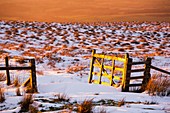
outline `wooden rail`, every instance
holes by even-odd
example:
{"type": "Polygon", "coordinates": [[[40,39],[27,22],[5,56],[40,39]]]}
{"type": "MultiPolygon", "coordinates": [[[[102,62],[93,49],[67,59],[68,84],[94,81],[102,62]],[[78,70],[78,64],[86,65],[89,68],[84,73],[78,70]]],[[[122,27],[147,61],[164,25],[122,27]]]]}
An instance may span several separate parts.
{"type": "Polygon", "coordinates": [[[31,87],[33,92],[37,92],[37,87],[36,76],[36,72],[35,59],[29,59],[30,63],[30,66],[24,67],[13,67],[9,65],[9,58],[7,57],[5,57],[5,67],[0,67],[0,70],[6,70],[7,80],[7,85],[10,85],[11,83],[10,76],[10,72],[8,71],[13,70],[30,70],[31,72],[30,77],[25,81],[23,85],[26,86],[27,86],[29,83],[31,87]]]}
{"type": "Polygon", "coordinates": [[[155,70],[159,71],[163,73],[169,74],[170,76],[170,72],[167,71],[156,67],[151,65],[151,68],[155,70]]]}

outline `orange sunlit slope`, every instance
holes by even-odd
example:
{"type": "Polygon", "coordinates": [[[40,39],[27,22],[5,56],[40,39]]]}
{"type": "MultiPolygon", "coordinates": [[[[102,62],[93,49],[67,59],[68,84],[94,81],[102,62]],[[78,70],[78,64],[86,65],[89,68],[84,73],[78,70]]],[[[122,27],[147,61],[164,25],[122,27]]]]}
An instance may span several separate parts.
{"type": "Polygon", "coordinates": [[[70,21],[79,22],[87,22],[108,21],[170,21],[170,0],[0,0],[0,19],[7,20],[17,20],[38,21],[47,21],[66,22],[70,21]]]}

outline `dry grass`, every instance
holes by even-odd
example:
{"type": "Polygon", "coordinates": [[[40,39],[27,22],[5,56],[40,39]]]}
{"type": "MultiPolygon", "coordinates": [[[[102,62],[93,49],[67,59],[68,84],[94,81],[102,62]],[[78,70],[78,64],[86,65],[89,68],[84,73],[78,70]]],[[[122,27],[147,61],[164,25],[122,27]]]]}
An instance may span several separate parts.
{"type": "Polygon", "coordinates": [[[107,113],[106,109],[103,107],[101,107],[101,109],[100,107],[96,113],[107,113]]]}
{"type": "Polygon", "coordinates": [[[44,75],[44,72],[42,70],[38,70],[36,71],[37,75],[44,75]]]}
{"type": "Polygon", "coordinates": [[[17,88],[16,90],[16,94],[17,96],[21,96],[21,93],[20,88],[17,88]]]}
{"type": "Polygon", "coordinates": [[[93,99],[86,100],[86,98],[82,103],[77,105],[77,112],[80,113],[93,113],[92,109],[93,111],[93,102],[92,104],[93,99]]]}
{"type": "Polygon", "coordinates": [[[169,76],[157,75],[153,75],[148,84],[146,88],[147,92],[148,90],[149,95],[153,95],[164,96],[168,95],[167,92],[168,94],[168,90],[170,87],[170,77],[169,76]]]}
{"type": "Polygon", "coordinates": [[[120,100],[119,100],[117,104],[118,107],[120,107],[124,105],[125,105],[125,99],[124,98],[120,100]]]}
{"type": "Polygon", "coordinates": [[[0,73],[0,81],[5,81],[6,80],[6,76],[5,73],[0,73]]]}
{"type": "Polygon", "coordinates": [[[30,105],[29,108],[29,113],[39,113],[38,108],[32,105],[30,105]]]}
{"type": "Polygon", "coordinates": [[[34,90],[29,86],[28,85],[25,89],[25,93],[34,93],[34,90]]]}
{"type": "Polygon", "coordinates": [[[31,94],[27,95],[28,94],[24,95],[24,97],[21,102],[21,106],[20,104],[21,109],[20,112],[28,112],[29,110],[30,105],[33,103],[33,98],[31,94]]]}
{"type": "Polygon", "coordinates": [[[52,100],[55,102],[64,102],[62,101],[66,102],[69,102],[70,98],[65,94],[57,94],[55,95],[57,98],[52,100]]]}
{"type": "Polygon", "coordinates": [[[0,103],[3,103],[5,100],[4,89],[0,87],[0,103]]]}
{"type": "Polygon", "coordinates": [[[13,82],[14,86],[19,87],[20,86],[20,82],[19,77],[15,77],[14,81],[13,82]]]}
{"type": "Polygon", "coordinates": [[[87,66],[78,64],[73,65],[75,66],[71,66],[67,68],[66,72],[69,73],[73,73],[84,70],[86,67],[87,69],[87,66]]]}

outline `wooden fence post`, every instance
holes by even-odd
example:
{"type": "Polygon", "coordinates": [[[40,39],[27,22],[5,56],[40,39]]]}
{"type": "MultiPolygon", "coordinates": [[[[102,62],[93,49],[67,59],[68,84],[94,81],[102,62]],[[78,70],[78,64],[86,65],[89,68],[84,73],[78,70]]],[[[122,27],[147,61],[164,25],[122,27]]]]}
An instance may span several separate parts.
{"type": "Polygon", "coordinates": [[[92,50],[92,57],[90,65],[90,75],[88,79],[88,82],[91,83],[92,83],[92,79],[93,75],[92,72],[93,74],[94,66],[93,66],[95,59],[94,55],[96,52],[96,50],[92,50]]]}
{"type": "Polygon", "coordinates": [[[114,76],[113,76],[115,69],[115,60],[112,59],[112,66],[111,75],[110,86],[114,85],[113,84],[113,82],[114,76]]]}
{"type": "Polygon", "coordinates": [[[149,81],[151,76],[150,72],[151,66],[151,58],[147,58],[145,62],[145,66],[144,77],[142,82],[142,86],[141,90],[144,91],[149,81]]]}
{"type": "Polygon", "coordinates": [[[31,59],[31,70],[30,83],[31,87],[33,91],[33,92],[37,92],[37,87],[36,74],[35,60],[36,59],[31,59]]]}
{"type": "Polygon", "coordinates": [[[123,71],[124,75],[123,73],[123,79],[122,84],[123,82],[122,87],[122,92],[128,92],[129,90],[130,77],[131,73],[132,62],[132,58],[129,58],[129,54],[125,54],[127,55],[125,56],[126,62],[124,64],[124,73],[123,71]]]}
{"type": "Polygon", "coordinates": [[[99,81],[98,81],[100,85],[101,83],[101,81],[103,69],[104,58],[102,58],[101,63],[100,70],[99,81]]]}
{"type": "Polygon", "coordinates": [[[9,65],[9,61],[8,57],[5,57],[5,61],[6,69],[7,81],[7,85],[10,85],[11,84],[10,77],[9,68],[8,70],[9,65]]]}

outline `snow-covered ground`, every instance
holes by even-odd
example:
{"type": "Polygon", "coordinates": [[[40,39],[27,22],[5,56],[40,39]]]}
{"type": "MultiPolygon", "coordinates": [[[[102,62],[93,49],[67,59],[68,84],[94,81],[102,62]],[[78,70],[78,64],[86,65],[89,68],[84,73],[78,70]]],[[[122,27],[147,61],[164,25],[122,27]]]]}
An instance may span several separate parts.
{"type": "MultiPolygon", "coordinates": [[[[124,99],[125,105],[119,107],[111,105],[97,104],[92,111],[98,113],[100,108],[106,109],[107,113],[137,113],[135,112],[144,113],[159,113],[170,112],[170,98],[168,97],[150,96],[144,92],[145,93],[129,93],[121,92],[120,88],[116,88],[109,86],[105,86],[94,84],[88,84],[88,80],[91,50],[96,48],[97,52],[104,52],[107,54],[123,54],[128,52],[132,58],[136,61],[142,60],[147,57],[152,57],[152,65],[159,67],[170,72],[170,23],[148,22],[133,22],[97,23],[90,24],[88,23],[81,24],[75,23],[56,23],[34,22],[8,21],[0,21],[0,66],[4,66],[4,57],[7,55],[14,58],[36,58],[36,63],[37,77],[38,93],[33,95],[35,107],[36,105],[40,111],[49,112],[62,112],[60,108],[65,104],[63,103],[55,103],[49,102],[55,98],[57,94],[65,94],[70,98],[70,102],[75,102],[80,103],[86,99],[93,99],[93,103],[97,103],[102,100],[112,100],[116,102],[124,99]],[[48,110],[51,108],[59,108],[54,110],[48,110]]],[[[6,100],[2,103],[0,103],[0,112],[5,113],[18,112],[21,108],[19,103],[24,96],[20,96],[16,96],[16,87],[12,86],[7,86],[4,80],[0,84],[5,90],[5,96],[6,100]]],[[[28,71],[9,71],[14,80],[18,76],[21,83],[28,77],[29,73],[28,71]]],[[[18,61],[16,62],[11,61],[9,65],[21,65],[18,61]]],[[[20,87],[22,95],[24,95],[23,87],[20,87]]],[[[157,71],[151,70],[152,74],[157,73],[157,71]]],[[[5,73],[3,70],[1,73],[5,73]]]]}

